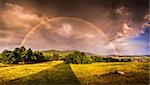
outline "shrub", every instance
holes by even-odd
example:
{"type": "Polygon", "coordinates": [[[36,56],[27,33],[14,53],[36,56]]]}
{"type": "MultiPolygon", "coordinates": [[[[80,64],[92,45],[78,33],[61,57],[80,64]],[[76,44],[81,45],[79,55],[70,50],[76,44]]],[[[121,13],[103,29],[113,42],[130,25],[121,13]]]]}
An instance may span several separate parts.
{"type": "Polygon", "coordinates": [[[22,65],[26,63],[24,62],[18,62],[18,64],[22,65]]]}
{"type": "Polygon", "coordinates": [[[91,56],[91,57],[93,60],[93,62],[106,62],[106,60],[98,56],[91,56]]]}

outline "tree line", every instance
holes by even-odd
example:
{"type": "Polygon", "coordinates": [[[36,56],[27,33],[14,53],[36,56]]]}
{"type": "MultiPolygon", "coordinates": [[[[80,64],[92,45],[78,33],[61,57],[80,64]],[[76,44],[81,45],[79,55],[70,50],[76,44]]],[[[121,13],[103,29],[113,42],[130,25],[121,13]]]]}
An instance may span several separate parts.
{"type": "Polygon", "coordinates": [[[29,48],[30,49],[27,49],[23,46],[19,48],[16,48],[12,51],[4,50],[0,55],[0,62],[3,63],[11,64],[26,63],[34,63],[43,62],[47,61],[46,57],[44,57],[42,52],[37,51],[33,51],[29,48]]]}
{"type": "Polygon", "coordinates": [[[27,49],[23,46],[19,48],[15,48],[15,49],[11,51],[5,50],[0,54],[0,63],[13,64],[20,64],[33,63],[37,63],[50,61],[65,60],[63,61],[67,64],[71,63],[74,64],[90,64],[96,62],[128,62],[132,60],[130,59],[117,59],[109,57],[106,58],[97,56],[87,56],[84,52],[76,51],[68,54],[67,56],[63,57],[61,56],[57,53],[53,53],[53,55],[44,55],[42,52],[38,51],[33,51],[29,48],[30,49],[27,49]]]}

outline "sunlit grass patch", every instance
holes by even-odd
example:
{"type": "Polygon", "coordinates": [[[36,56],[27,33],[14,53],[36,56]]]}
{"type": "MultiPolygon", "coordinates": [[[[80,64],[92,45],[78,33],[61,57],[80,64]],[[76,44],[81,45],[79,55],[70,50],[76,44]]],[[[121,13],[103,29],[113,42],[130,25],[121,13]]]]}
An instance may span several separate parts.
{"type": "Polygon", "coordinates": [[[43,63],[33,64],[19,65],[12,65],[14,66],[0,68],[0,83],[7,82],[7,81],[23,77],[33,74],[34,74],[41,71],[52,67],[58,64],[62,63],[62,61],[56,61],[58,62],[54,61],[53,62],[43,63]]]}
{"type": "Polygon", "coordinates": [[[149,72],[148,67],[149,69],[149,63],[130,62],[113,62],[111,63],[102,63],[86,64],[83,65],[79,64],[80,65],[71,64],[72,69],[76,75],[82,85],[147,85],[149,82],[149,72]],[[118,74],[114,74],[115,71],[122,71],[126,74],[122,75],[118,74]]]}

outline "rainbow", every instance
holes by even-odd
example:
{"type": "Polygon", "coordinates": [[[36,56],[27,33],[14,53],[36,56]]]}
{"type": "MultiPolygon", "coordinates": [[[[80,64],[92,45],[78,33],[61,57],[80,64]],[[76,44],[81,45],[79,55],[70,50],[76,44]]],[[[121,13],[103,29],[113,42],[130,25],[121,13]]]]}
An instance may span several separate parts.
{"type": "Polygon", "coordinates": [[[116,56],[118,56],[118,53],[115,47],[108,37],[103,33],[105,32],[101,32],[103,31],[98,28],[98,27],[87,21],[79,18],[73,17],[57,17],[49,19],[48,19],[44,21],[43,21],[35,26],[26,34],[21,43],[20,46],[23,46],[25,42],[32,33],[42,25],[43,25],[49,22],[61,19],[68,19],[77,20],[85,23],[91,26],[92,27],[101,34],[106,38],[104,39],[107,39],[110,43],[110,44],[113,48],[115,52],[116,56]]]}

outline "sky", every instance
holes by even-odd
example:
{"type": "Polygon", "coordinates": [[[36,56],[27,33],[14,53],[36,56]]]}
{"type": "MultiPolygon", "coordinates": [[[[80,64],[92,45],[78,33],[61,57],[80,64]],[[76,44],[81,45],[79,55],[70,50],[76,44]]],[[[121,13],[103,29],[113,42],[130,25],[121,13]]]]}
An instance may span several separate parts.
{"type": "Polygon", "coordinates": [[[120,55],[150,55],[150,24],[149,19],[150,21],[149,6],[149,0],[0,0],[0,51],[6,50],[11,50],[17,47],[24,46],[28,48],[32,48],[34,50],[51,50],[49,49],[58,50],[77,50],[99,54],[104,55],[109,55],[113,54],[120,55]]]}

